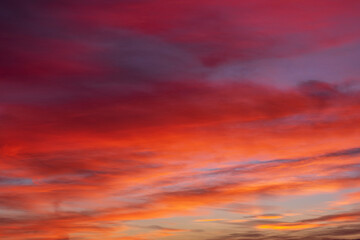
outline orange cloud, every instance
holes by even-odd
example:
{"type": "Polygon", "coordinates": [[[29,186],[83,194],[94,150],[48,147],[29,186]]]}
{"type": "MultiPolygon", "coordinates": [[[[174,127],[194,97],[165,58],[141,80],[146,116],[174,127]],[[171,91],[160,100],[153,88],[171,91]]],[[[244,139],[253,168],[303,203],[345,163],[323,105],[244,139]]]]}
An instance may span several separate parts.
{"type": "Polygon", "coordinates": [[[259,229],[263,229],[278,230],[301,230],[310,228],[314,228],[320,226],[319,224],[296,224],[298,223],[291,224],[283,223],[281,224],[269,224],[259,225],[255,226],[259,229]]]}
{"type": "Polygon", "coordinates": [[[198,222],[214,222],[226,220],[224,219],[198,219],[193,221],[198,222]]]}
{"type": "Polygon", "coordinates": [[[256,216],[257,219],[266,219],[264,220],[279,219],[283,217],[284,216],[278,215],[262,215],[260,216],[256,216]]]}

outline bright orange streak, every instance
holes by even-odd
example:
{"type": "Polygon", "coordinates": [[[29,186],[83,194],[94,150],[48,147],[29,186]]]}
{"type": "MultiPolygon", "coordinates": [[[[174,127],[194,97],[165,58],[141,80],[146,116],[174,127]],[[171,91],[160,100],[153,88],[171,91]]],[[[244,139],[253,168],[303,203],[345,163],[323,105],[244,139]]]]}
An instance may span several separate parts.
{"type": "Polygon", "coordinates": [[[258,216],[255,218],[260,219],[279,219],[283,217],[279,215],[270,215],[268,216],[264,215],[262,216],[258,216]]]}
{"type": "Polygon", "coordinates": [[[260,225],[256,226],[257,228],[262,229],[280,230],[300,230],[310,228],[318,227],[320,225],[318,224],[286,224],[272,225],[268,224],[270,225],[260,225]]]}
{"type": "Polygon", "coordinates": [[[224,219],[197,219],[199,220],[195,220],[195,222],[210,222],[219,221],[226,220],[224,219]]]}

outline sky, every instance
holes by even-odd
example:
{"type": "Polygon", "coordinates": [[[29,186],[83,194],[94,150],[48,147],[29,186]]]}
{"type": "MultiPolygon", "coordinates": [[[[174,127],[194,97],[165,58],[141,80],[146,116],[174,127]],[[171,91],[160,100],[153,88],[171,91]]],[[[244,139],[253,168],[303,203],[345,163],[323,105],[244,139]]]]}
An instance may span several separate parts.
{"type": "Polygon", "coordinates": [[[360,0],[62,0],[2,0],[0,4],[1,49],[0,66],[0,240],[360,240],[360,0]]]}

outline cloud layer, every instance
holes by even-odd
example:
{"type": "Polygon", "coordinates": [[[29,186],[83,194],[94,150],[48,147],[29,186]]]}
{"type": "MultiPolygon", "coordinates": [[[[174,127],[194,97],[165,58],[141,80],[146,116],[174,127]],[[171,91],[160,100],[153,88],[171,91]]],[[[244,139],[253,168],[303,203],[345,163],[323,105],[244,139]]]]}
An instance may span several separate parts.
{"type": "Polygon", "coordinates": [[[360,239],[359,223],[360,155],[360,119],[359,44],[360,3],[355,0],[297,1],[277,0],[271,1],[165,0],[88,0],[24,1],[1,1],[0,8],[0,25],[3,30],[0,48],[3,52],[0,67],[0,238],[6,240],[75,240],[94,239],[153,240],[157,239],[222,240],[303,240],[360,239]]]}

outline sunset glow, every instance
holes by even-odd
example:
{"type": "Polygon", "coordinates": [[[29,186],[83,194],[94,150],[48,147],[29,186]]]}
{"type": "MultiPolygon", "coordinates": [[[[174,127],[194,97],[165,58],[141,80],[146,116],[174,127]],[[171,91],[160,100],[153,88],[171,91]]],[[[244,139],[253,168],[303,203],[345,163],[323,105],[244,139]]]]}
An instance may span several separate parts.
{"type": "Polygon", "coordinates": [[[1,29],[0,102],[0,240],[345,240],[360,240],[360,1],[354,0],[6,0],[0,2],[1,29]]]}

